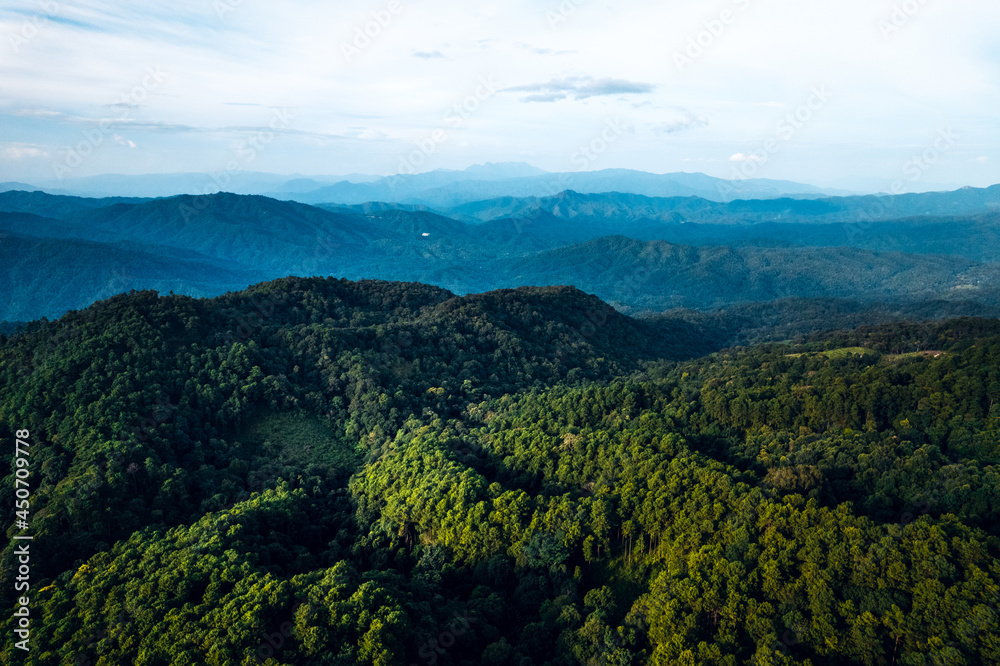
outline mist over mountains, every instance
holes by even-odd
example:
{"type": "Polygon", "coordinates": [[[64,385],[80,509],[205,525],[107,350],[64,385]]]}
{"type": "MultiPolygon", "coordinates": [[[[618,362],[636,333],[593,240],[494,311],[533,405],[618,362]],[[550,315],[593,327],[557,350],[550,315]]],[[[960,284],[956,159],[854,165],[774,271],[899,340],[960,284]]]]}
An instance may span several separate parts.
{"type": "MultiPolygon", "coordinates": [[[[462,294],[523,286],[573,285],[627,312],[660,312],[677,308],[702,310],[786,299],[843,299],[857,304],[888,303],[916,308],[927,300],[965,303],[971,312],[995,306],[1000,285],[1000,186],[936,193],[872,196],[714,200],[693,196],[652,197],[632,192],[585,193],[566,189],[550,196],[505,196],[444,206],[371,200],[353,204],[352,193],[314,205],[262,196],[227,193],[150,198],[88,198],[15,190],[0,194],[0,244],[5,262],[0,279],[8,296],[0,305],[0,320],[30,320],[41,316],[54,317],[122,291],[147,288],[206,297],[292,274],[425,282],[462,294]]],[[[421,174],[406,183],[451,188],[487,183],[502,190],[523,165],[488,165],[466,172],[421,174]]],[[[552,176],[544,174],[513,179],[525,182],[552,176]]],[[[595,172],[594,183],[617,175],[595,172]]],[[[382,190],[386,183],[353,184],[382,190]]]]}
{"type": "Polygon", "coordinates": [[[52,194],[103,197],[115,196],[162,197],[183,194],[204,194],[222,191],[240,194],[257,194],[315,204],[332,202],[354,204],[378,201],[439,206],[450,206],[502,196],[550,196],[568,189],[586,193],[626,192],[650,196],[699,196],[715,201],[726,201],[736,198],[771,198],[783,196],[815,197],[850,193],[845,190],[825,189],[801,183],[766,179],[726,180],[697,173],[656,174],[628,169],[608,169],[596,171],[551,173],[521,162],[476,164],[463,170],[442,169],[421,173],[399,173],[388,177],[357,173],[338,176],[281,175],[246,171],[139,175],[108,175],[38,182],[33,185],[18,183],[0,184],[0,191],[13,189],[42,190],[52,194]]]}
{"type": "Polygon", "coordinates": [[[550,196],[565,190],[589,193],[624,192],[653,197],[695,196],[715,201],[727,201],[737,198],[768,198],[784,196],[818,197],[834,193],[816,187],[785,181],[751,179],[735,182],[695,173],[654,174],[626,169],[607,169],[593,172],[532,174],[527,176],[484,178],[478,173],[471,177],[465,172],[431,172],[423,174],[394,176],[367,183],[343,182],[310,192],[293,194],[289,198],[308,203],[324,203],[333,201],[352,204],[374,201],[389,201],[442,208],[495,197],[539,197],[550,196]]]}

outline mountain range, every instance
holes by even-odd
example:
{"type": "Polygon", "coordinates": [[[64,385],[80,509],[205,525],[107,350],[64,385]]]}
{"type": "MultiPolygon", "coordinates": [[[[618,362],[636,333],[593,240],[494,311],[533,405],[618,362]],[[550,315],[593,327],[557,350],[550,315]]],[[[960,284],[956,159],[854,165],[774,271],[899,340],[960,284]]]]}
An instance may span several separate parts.
{"type": "Polygon", "coordinates": [[[486,178],[481,172],[431,172],[411,175],[403,174],[363,183],[342,182],[312,191],[291,194],[287,197],[306,203],[329,203],[359,204],[371,201],[385,201],[445,208],[496,197],[546,197],[567,190],[588,193],[624,192],[651,197],[676,197],[693,196],[715,201],[729,201],[736,198],[773,198],[785,196],[820,197],[839,192],[798,183],[765,179],[725,180],[698,173],[655,174],[627,169],[607,169],[585,172],[544,173],[509,177],[486,178]]]}
{"type": "Polygon", "coordinates": [[[815,199],[801,199],[784,197],[767,199],[736,199],[722,202],[700,197],[652,197],[618,191],[590,194],[570,190],[546,197],[518,197],[508,196],[472,202],[438,210],[444,214],[473,224],[497,219],[531,217],[543,213],[573,221],[682,222],[733,224],[749,224],[767,222],[863,223],[873,221],[928,216],[965,216],[1000,212],[1000,184],[986,188],[963,188],[949,192],[891,195],[840,196],[815,199]]]}
{"type": "Polygon", "coordinates": [[[971,313],[1000,304],[1000,217],[1000,186],[991,188],[879,197],[788,198],[718,202],[696,197],[654,197],[616,192],[593,194],[565,191],[549,197],[505,197],[436,208],[418,204],[328,202],[317,206],[260,196],[226,193],[155,198],[83,198],[19,191],[0,193],[0,252],[5,260],[0,280],[7,296],[0,304],[0,321],[55,317],[121,291],[149,288],[206,297],[287,275],[316,275],[426,282],[463,294],[523,286],[573,285],[598,296],[625,312],[660,312],[676,308],[702,310],[792,298],[842,299],[859,304],[882,303],[915,308],[927,301],[965,302],[971,313]]]}
{"type": "Polygon", "coordinates": [[[137,175],[107,175],[39,182],[26,186],[22,183],[0,184],[0,191],[14,189],[39,189],[53,194],[95,197],[120,196],[160,197],[181,194],[203,194],[224,191],[241,194],[257,194],[309,203],[357,204],[372,201],[448,206],[502,196],[549,196],[567,189],[591,193],[618,191],[653,196],[697,196],[720,201],[736,198],[771,198],[783,196],[815,197],[850,193],[845,190],[826,189],[800,183],[767,179],[725,180],[698,173],[678,173],[658,174],[626,169],[607,169],[598,171],[550,173],[525,163],[510,162],[475,165],[463,170],[440,169],[423,173],[399,173],[387,176],[354,173],[338,176],[282,175],[244,171],[137,175]]]}

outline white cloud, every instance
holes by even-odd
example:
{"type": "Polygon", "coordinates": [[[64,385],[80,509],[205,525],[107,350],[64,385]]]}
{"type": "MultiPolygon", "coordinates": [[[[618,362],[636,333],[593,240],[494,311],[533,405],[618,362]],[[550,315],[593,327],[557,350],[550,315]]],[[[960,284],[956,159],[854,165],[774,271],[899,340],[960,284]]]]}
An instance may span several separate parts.
{"type": "Polygon", "coordinates": [[[17,160],[46,158],[52,155],[45,147],[27,144],[22,144],[16,143],[14,144],[9,144],[3,148],[3,156],[12,160],[17,160]]]}
{"type": "Polygon", "coordinates": [[[757,162],[762,163],[766,161],[766,159],[760,156],[751,154],[747,154],[740,152],[731,155],[728,161],[735,162],[757,162]]]}
{"type": "Polygon", "coordinates": [[[138,146],[132,141],[118,134],[114,134],[113,137],[114,141],[118,144],[127,147],[131,149],[136,149],[138,146]]]}
{"type": "Polygon", "coordinates": [[[583,100],[591,97],[630,94],[647,94],[653,92],[655,86],[651,84],[610,78],[598,79],[587,76],[571,76],[560,79],[554,79],[544,83],[535,83],[506,88],[503,92],[523,92],[532,93],[521,98],[522,102],[551,102],[566,99],[583,100]]]}

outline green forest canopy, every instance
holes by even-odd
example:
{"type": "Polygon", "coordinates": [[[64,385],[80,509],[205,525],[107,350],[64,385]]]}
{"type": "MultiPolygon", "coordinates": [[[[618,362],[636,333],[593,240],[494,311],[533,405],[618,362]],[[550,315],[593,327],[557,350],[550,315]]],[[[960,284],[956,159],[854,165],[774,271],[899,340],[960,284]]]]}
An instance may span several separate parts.
{"type": "MultiPolygon", "coordinates": [[[[26,655],[4,642],[5,664],[213,664],[1000,664],[998,536],[1000,493],[1000,321],[980,319],[880,326],[704,355],[696,332],[682,323],[633,321],[573,288],[519,289],[465,297],[417,284],[290,278],[209,300],[134,291],[0,340],[0,437],[26,427],[32,431],[32,651],[26,655]]],[[[0,505],[13,504],[12,469],[4,458],[0,505]]],[[[14,609],[10,568],[0,574],[4,607],[14,609]]],[[[3,635],[13,635],[10,610],[3,615],[3,635]]]]}

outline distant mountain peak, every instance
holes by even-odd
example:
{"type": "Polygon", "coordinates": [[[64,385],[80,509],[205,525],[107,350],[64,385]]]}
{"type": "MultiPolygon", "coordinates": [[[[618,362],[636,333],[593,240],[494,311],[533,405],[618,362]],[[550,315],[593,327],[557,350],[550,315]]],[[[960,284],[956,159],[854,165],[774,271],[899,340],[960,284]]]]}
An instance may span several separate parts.
{"type": "Polygon", "coordinates": [[[517,178],[541,175],[549,173],[525,162],[487,162],[483,164],[472,165],[464,169],[464,173],[478,177],[487,177],[492,179],[499,178],[517,178]]]}
{"type": "Polygon", "coordinates": [[[0,183],[0,192],[17,191],[23,191],[28,192],[41,191],[41,188],[21,182],[13,181],[5,182],[0,183]]]}

